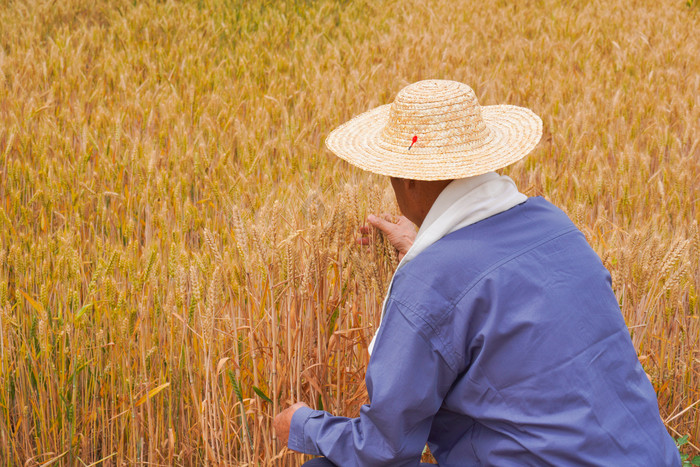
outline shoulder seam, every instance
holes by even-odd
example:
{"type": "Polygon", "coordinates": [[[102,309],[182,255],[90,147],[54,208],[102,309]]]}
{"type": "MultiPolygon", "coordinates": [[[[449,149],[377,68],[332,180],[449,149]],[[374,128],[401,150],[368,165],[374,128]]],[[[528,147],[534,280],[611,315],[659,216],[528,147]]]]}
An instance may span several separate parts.
{"type": "Polygon", "coordinates": [[[424,319],[422,315],[416,311],[412,305],[394,296],[390,295],[389,300],[401,305],[399,310],[410,323],[414,322],[405,313],[410,313],[411,317],[417,318],[427,326],[441,343],[444,348],[443,350],[439,350],[427,340],[425,336],[420,335],[428,344],[432,348],[437,351],[445,360],[450,369],[456,373],[460,372],[457,363],[463,358],[463,354],[450,346],[446,341],[445,337],[441,331],[446,319],[467,294],[472,290],[487,276],[504,265],[530,251],[544,244],[554,240],[569,233],[576,232],[580,232],[576,226],[567,226],[566,228],[558,231],[546,237],[535,243],[529,245],[493,264],[471,281],[457,297],[449,302],[442,314],[442,318],[433,324],[424,319]]]}
{"type": "Polygon", "coordinates": [[[473,288],[487,276],[504,265],[532,250],[542,245],[558,238],[572,232],[579,232],[578,228],[574,227],[568,227],[549,236],[516,252],[505,258],[495,263],[480,274],[465,288],[463,292],[459,294],[451,304],[450,309],[454,308],[473,288]]]}
{"type": "Polygon", "coordinates": [[[426,320],[418,313],[413,308],[411,305],[401,300],[394,298],[390,298],[389,301],[392,301],[399,305],[398,310],[404,316],[407,321],[415,326],[412,319],[406,316],[406,312],[418,319],[426,325],[438,339],[444,348],[445,349],[437,349],[423,334],[418,328],[418,335],[425,341],[428,346],[437,352],[445,362],[451,371],[456,374],[458,373],[456,363],[458,355],[447,345],[438,329],[426,320]],[[444,355],[446,351],[452,354],[449,359],[444,355]],[[454,359],[454,361],[449,361],[450,359],[454,359]]]}
{"type": "MultiPolygon", "coordinates": [[[[494,264],[476,277],[450,304],[443,315],[440,321],[436,324],[439,328],[443,327],[444,322],[451,313],[464,298],[471,291],[485,278],[497,269],[530,251],[540,246],[572,232],[580,232],[577,227],[571,226],[557,232],[547,237],[516,252],[494,264]]],[[[450,349],[450,352],[455,354],[456,361],[463,359],[464,355],[454,349],[450,349]]]]}

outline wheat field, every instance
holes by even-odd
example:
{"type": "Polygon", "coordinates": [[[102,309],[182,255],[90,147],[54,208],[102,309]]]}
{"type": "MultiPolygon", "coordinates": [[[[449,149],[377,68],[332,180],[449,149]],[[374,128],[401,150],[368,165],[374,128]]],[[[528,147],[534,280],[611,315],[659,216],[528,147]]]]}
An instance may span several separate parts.
{"type": "Polygon", "coordinates": [[[528,196],[544,196],[569,214],[611,271],[615,290],[641,361],[657,392],[661,415],[673,437],[690,434],[686,453],[700,453],[700,64],[700,7],[695,0],[481,2],[476,0],[242,1],[25,0],[0,2],[0,465],[298,465],[305,457],[277,447],[270,424],[275,413],[296,399],[342,415],[355,416],[366,399],[363,377],[368,359],[366,347],[378,321],[381,301],[397,259],[394,250],[380,237],[367,248],[354,241],[367,213],[397,212],[388,180],[362,172],[331,156],[323,139],[337,125],[374,106],[390,102],[401,87],[424,78],[452,79],[471,84],[483,105],[506,103],[532,108],[544,121],[544,139],[528,158],[504,170],[528,196]]]}

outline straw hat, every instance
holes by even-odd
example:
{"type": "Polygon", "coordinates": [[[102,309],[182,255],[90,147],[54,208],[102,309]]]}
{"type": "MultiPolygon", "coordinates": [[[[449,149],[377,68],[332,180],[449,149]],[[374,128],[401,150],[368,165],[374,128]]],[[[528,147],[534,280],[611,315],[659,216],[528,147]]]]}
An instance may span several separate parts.
{"type": "Polygon", "coordinates": [[[529,109],[510,105],[480,106],[473,90],[465,84],[446,80],[425,80],[409,85],[400,91],[392,104],[380,106],[355,117],[332,131],[326,139],[326,146],[341,158],[362,169],[382,175],[419,180],[440,180],[464,178],[489,172],[520,160],[536,146],[542,135],[542,120],[529,109]]]}

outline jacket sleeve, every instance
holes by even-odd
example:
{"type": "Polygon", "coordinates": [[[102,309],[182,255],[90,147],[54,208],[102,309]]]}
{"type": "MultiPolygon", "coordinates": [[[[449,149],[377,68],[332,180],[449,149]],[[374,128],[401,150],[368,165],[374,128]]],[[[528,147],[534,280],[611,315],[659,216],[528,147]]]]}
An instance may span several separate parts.
{"type": "Polygon", "coordinates": [[[362,406],[359,418],[341,417],[304,407],[294,413],[291,424],[288,447],[296,451],[325,456],[334,463],[343,467],[384,465],[401,466],[417,466],[430,431],[433,419],[455,377],[454,373],[431,342],[427,329],[406,305],[390,299],[367,370],[366,382],[371,404],[362,406]]]}

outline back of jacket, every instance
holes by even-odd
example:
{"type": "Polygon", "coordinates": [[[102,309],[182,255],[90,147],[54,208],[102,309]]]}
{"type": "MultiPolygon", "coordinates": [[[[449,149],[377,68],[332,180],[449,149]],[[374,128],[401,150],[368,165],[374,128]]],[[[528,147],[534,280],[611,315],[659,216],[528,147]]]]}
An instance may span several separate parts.
{"type": "MultiPolygon", "coordinates": [[[[392,289],[387,313],[401,313],[455,376],[432,422],[428,442],[440,466],[519,465],[680,466],[679,455],[659,416],[656,395],[639,362],[611,286],[609,274],[584,237],[563,212],[541,198],[531,198],[523,204],[455,232],[436,242],[398,272],[392,289]]],[[[372,375],[368,371],[368,388],[372,388],[372,375]]]]}

